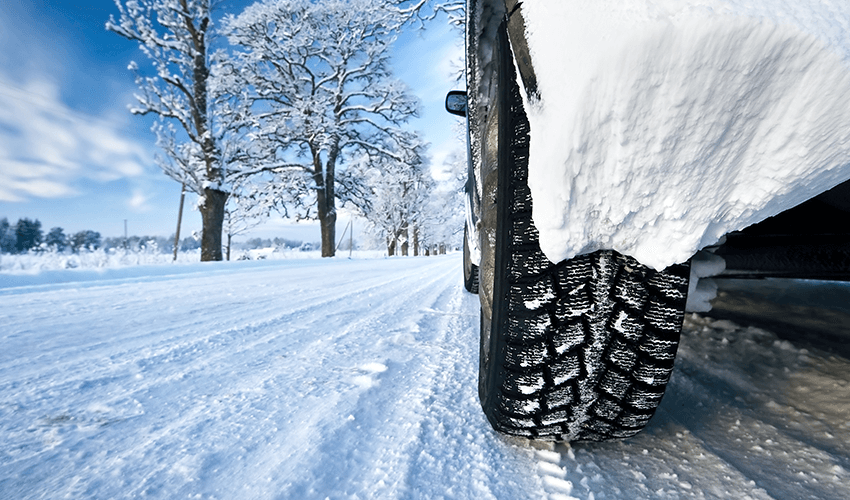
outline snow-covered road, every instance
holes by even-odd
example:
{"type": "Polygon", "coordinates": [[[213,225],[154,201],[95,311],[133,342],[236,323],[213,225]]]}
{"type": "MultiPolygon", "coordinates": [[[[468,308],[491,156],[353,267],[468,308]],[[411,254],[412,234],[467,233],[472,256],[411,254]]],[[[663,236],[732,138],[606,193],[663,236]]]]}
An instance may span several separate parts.
{"type": "Polygon", "coordinates": [[[612,498],[850,498],[850,360],[811,349],[802,349],[766,331],[699,316],[687,317],[676,371],[660,410],[647,431],[625,442],[553,446],[510,439],[493,434],[479,409],[476,396],[478,298],[462,291],[459,255],[434,258],[219,263],[202,266],[167,266],[98,275],[68,272],[60,284],[45,284],[40,276],[0,280],[0,498],[146,498],[291,499],[400,498],[519,499],[612,498]]]}

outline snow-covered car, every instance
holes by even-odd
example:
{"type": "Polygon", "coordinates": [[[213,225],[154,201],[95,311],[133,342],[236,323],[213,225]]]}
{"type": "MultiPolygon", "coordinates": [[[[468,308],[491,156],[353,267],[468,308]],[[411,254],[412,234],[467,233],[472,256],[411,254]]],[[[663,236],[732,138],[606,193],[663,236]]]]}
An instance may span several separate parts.
{"type": "Polygon", "coordinates": [[[671,376],[685,310],[706,310],[712,285],[697,279],[712,275],[850,279],[850,22],[848,3],[716,0],[653,2],[642,0],[547,1],[467,0],[466,89],[448,94],[445,108],[467,118],[469,161],[463,269],[466,289],[479,293],[481,306],[479,397],[492,427],[508,434],[548,440],[604,440],[634,436],[652,419],[671,376]]]}

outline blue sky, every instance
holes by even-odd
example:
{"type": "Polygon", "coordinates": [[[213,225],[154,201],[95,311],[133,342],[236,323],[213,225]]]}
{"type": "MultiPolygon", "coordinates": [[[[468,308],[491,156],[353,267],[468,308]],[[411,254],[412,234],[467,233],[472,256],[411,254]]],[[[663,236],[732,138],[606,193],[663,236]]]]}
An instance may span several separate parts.
{"type": "MultiPolygon", "coordinates": [[[[58,226],[71,233],[90,228],[106,236],[122,236],[126,219],[130,234],[168,236],[175,231],[180,186],[160,172],[153,159],[157,151],[150,128],[153,118],[130,115],[128,109],[136,89],[128,64],[134,59],[143,70],[149,64],[135,44],[103,28],[110,14],[118,15],[113,0],[47,0],[39,3],[26,0],[4,0],[0,2],[0,218],[7,217],[13,225],[20,217],[39,218],[45,231],[58,226]]],[[[461,63],[461,35],[438,21],[429,24],[426,30],[404,34],[396,45],[396,75],[407,83],[423,103],[422,117],[411,123],[431,144],[432,162],[437,168],[457,144],[452,130],[453,118],[442,110],[445,93],[458,85],[451,80],[452,66],[461,63]]],[[[297,226],[275,219],[248,235],[318,240],[318,229],[309,224],[297,226]]],[[[195,210],[184,210],[183,236],[200,229],[200,214],[195,210]]],[[[223,9],[230,12],[249,2],[235,1],[226,2],[223,9]]]]}

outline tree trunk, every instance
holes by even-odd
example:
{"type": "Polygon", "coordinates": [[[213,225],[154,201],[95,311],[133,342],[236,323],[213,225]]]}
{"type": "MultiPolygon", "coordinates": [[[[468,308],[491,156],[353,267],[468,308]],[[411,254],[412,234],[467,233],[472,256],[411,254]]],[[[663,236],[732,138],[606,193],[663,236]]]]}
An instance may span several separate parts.
{"type": "Polygon", "coordinates": [[[225,207],[228,196],[227,192],[208,188],[204,188],[204,203],[200,208],[202,219],[201,261],[222,261],[222,231],[225,211],[225,207]]]}
{"type": "Polygon", "coordinates": [[[408,256],[409,252],[409,231],[406,226],[401,233],[402,240],[401,247],[401,252],[402,256],[408,256]]]}
{"type": "Polygon", "coordinates": [[[414,226],[413,233],[413,253],[414,257],[419,255],[419,230],[418,226],[414,226]]]}
{"type": "Polygon", "coordinates": [[[335,235],[336,213],[334,208],[322,208],[323,203],[320,200],[318,212],[321,232],[321,239],[322,257],[333,257],[335,254],[335,235]]]}
{"type": "Polygon", "coordinates": [[[388,236],[388,240],[387,245],[388,256],[394,256],[395,252],[396,242],[395,238],[388,236]]]}
{"type": "Polygon", "coordinates": [[[313,158],[313,178],[316,185],[317,199],[317,212],[320,224],[322,243],[322,257],[334,257],[336,248],[335,227],[337,216],[335,208],[335,162],[338,154],[338,150],[335,145],[329,148],[327,159],[324,166],[321,157],[321,147],[311,144],[311,150],[313,158]]]}

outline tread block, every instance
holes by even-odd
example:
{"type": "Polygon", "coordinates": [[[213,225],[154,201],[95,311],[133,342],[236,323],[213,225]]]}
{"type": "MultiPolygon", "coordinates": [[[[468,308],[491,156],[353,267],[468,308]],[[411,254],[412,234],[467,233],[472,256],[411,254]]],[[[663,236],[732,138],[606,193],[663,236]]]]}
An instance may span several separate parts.
{"type": "Polygon", "coordinates": [[[612,435],[616,430],[615,424],[599,419],[594,420],[591,420],[585,423],[586,431],[582,434],[581,439],[585,440],[600,441],[604,441],[610,439],[612,435]]]}
{"type": "Polygon", "coordinates": [[[646,290],[644,284],[631,274],[615,285],[615,298],[620,302],[624,304],[630,309],[637,311],[642,311],[649,299],[649,294],[646,290]]]}
{"type": "Polygon", "coordinates": [[[516,214],[522,212],[531,212],[532,208],[532,196],[530,188],[525,184],[515,185],[513,189],[513,196],[511,202],[511,213],[516,214]]]}
{"type": "Polygon", "coordinates": [[[539,233],[530,218],[524,217],[517,217],[512,221],[511,240],[512,246],[535,245],[539,244],[539,233]]]}
{"type": "Polygon", "coordinates": [[[581,373],[581,362],[578,354],[574,354],[570,355],[567,355],[557,360],[548,367],[553,381],[556,386],[572,381],[578,378],[581,373]]]}
{"type": "Polygon", "coordinates": [[[508,416],[513,416],[526,417],[526,420],[536,415],[540,412],[541,408],[540,402],[533,398],[525,400],[507,397],[503,394],[499,398],[499,409],[508,416]]]}
{"type": "Polygon", "coordinates": [[[590,286],[582,285],[559,297],[555,305],[555,316],[559,324],[574,322],[576,318],[589,315],[595,310],[595,304],[590,292],[590,286]]]}
{"type": "Polygon", "coordinates": [[[621,405],[615,401],[607,398],[600,398],[595,404],[592,411],[598,416],[610,422],[615,422],[619,416],[619,415],[623,413],[623,409],[621,405]]]}
{"type": "Polygon", "coordinates": [[[678,337],[684,317],[684,313],[683,308],[679,309],[675,307],[665,304],[655,299],[652,299],[646,312],[645,317],[648,325],[661,332],[667,332],[674,333],[678,337]]]}
{"type": "Polygon", "coordinates": [[[640,352],[659,361],[671,361],[675,359],[678,347],[678,342],[670,340],[660,339],[648,339],[640,345],[640,352]]]}
{"type": "Polygon", "coordinates": [[[568,406],[574,403],[575,399],[575,391],[571,385],[564,385],[553,390],[548,394],[547,394],[545,399],[547,406],[551,409],[555,409],[568,406]]]}
{"type": "Polygon", "coordinates": [[[618,339],[614,339],[610,345],[607,352],[606,359],[612,364],[624,372],[628,373],[632,371],[637,363],[638,356],[633,347],[618,339]]]}
{"type": "MultiPolygon", "coordinates": [[[[626,398],[625,403],[629,406],[638,410],[648,410],[653,412],[660,402],[663,396],[663,391],[637,388],[626,398]]],[[[646,418],[647,422],[652,415],[650,414],[646,418]]]]}
{"type": "Polygon", "coordinates": [[[671,274],[657,273],[648,280],[647,285],[649,287],[667,300],[674,302],[685,301],[687,296],[689,278],[686,276],[679,276],[671,274]]]}
{"type": "Polygon", "coordinates": [[[637,316],[622,308],[618,308],[613,311],[611,318],[611,323],[608,328],[612,331],[617,332],[630,343],[637,343],[643,338],[645,326],[643,321],[637,316]]]}
{"type": "Polygon", "coordinates": [[[646,360],[639,360],[637,367],[633,370],[633,375],[636,380],[644,384],[663,388],[669,380],[672,371],[672,367],[666,366],[659,366],[646,362],[646,360]]]}
{"type": "Polygon", "coordinates": [[[507,344],[505,362],[507,366],[520,369],[532,368],[539,366],[548,362],[550,357],[547,347],[542,343],[523,345],[507,344]]]}
{"type": "Polygon", "coordinates": [[[602,378],[600,385],[600,389],[617,400],[622,400],[632,385],[630,379],[626,376],[614,370],[608,370],[602,378]]]}
{"type": "Polygon", "coordinates": [[[539,311],[544,309],[554,302],[557,297],[553,286],[550,279],[545,279],[528,283],[518,283],[510,285],[509,302],[509,306],[513,312],[520,314],[533,313],[539,314],[539,311]]]}
{"type": "Polygon", "coordinates": [[[611,437],[618,439],[623,439],[632,437],[640,432],[641,428],[635,429],[631,428],[617,428],[611,432],[611,437]]]}
{"type": "Polygon", "coordinates": [[[559,289],[564,293],[569,293],[579,287],[587,284],[593,277],[593,269],[592,260],[590,255],[583,255],[575,258],[560,265],[555,273],[556,283],[559,289]]]}
{"type": "Polygon", "coordinates": [[[646,426],[653,416],[655,411],[647,413],[642,413],[628,412],[621,415],[617,420],[617,424],[625,428],[633,429],[634,434],[640,429],[646,426]]]}
{"type": "Polygon", "coordinates": [[[513,252],[511,256],[511,262],[509,263],[510,281],[515,282],[520,281],[525,278],[534,277],[538,277],[546,273],[551,265],[548,259],[539,249],[526,248],[513,252]]]}
{"type": "Polygon", "coordinates": [[[506,393],[518,395],[527,396],[540,393],[545,388],[546,380],[543,370],[524,373],[510,371],[506,372],[503,385],[503,389],[506,393]]]}
{"type": "MultiPolygon", "coordinates": [[[[569,421],[570,419],[570,415],[569,411],[565,410],[557,410],[544,415],[540,419],[542,426],[558,426],[569,421]]],[[[563,433],[563,429],[559,427],[558,434],[563,433]]]]}
{"type": "Polygon", "coordinates": [[[511,315],[508,319],[507,326],[505,333],[507,341],[513,344],[543,342],[548,335],[551,329],[551,321],[547,315],[531,316],[520,317],[520,316],[511,315]]]}
{"type": "Polygon", "coordinates": [[[572,322],[560,325],[555,328],[552,337],[552,342],[555,352],[559,355],[572,351],[584,344],[587,340],[587,335],[582,321],[572,321],[572,322]]]}

